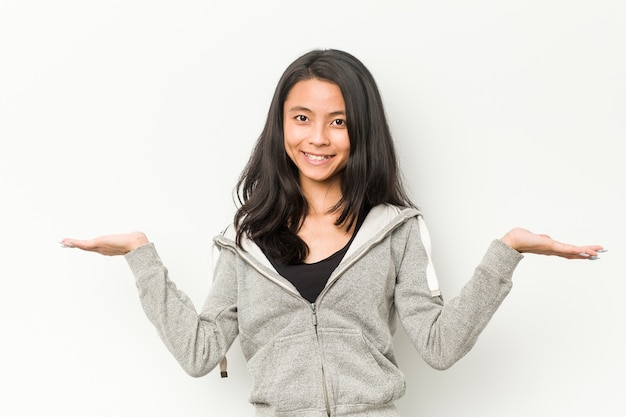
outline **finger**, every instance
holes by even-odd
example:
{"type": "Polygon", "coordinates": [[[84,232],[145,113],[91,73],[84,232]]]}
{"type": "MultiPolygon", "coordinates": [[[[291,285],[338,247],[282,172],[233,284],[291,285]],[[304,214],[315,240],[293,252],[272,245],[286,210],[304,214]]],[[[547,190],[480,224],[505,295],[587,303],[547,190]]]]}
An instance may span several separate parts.
{"type": "Polygon", "coordinates": [[[82,248],[84,245],[81,240],[69,238],[64,238],[59,242],[62,247],[67,248],[82,248]]]}
{"type": "Polygon", "coordinates": [[[70,248],[76,248],[84,250],[90,251],[94,250],[93,240],[82,240],[66,238],[60,241],[61,247],[70,248]]]}
{"type": "Polygon", "coordinates": [[[581,247],[581,249],[580,254],[583,256],[596,257],[599,255],[598,254],[606,252],[606,251],[602,246],[596,245],[592,245],[594,246],[587,246],[581,247]]]}
{"type": "Polygon", "coordinates": [[[586,248],[566,243],[558,242],[555,241],[554,249],[565,255],[567,254],[570,255],[577,255],[581,253],[585,253],[585,249],[586,248]]]}
{"type": "Polygon", "coordinates": [[[75,247],[71,239],[69,239],[65,238],[67,239],[63,239],[58,243],[64,248],[73,248],[75,247]]]}
{"type": "Polygon", "coordinates": [[[600,254],[606,252],[606,250],[601,247],[602,246],[595,246],[587,247],[583,247],[583,251],[582,251],[578,254],[579,256],[578,260],[579,259],[596,260],[600,259],[599,253],[600,254]]]}
{"type": "Polygon", "coordinates": [[[554,253],[552,254],[568,259],[582,259],[593,260],[598,259],[598,252],[593,248],[600,248],[597,246],[577,246],[563,243],[559,242],[555,242],[554,247],[553,245],[554,253]]]}
{"type": "Polygon", "coordinates": [[[567,253],[560,253],[559,256],[568,259],[591,260],[597,259],[599,258],[595,255],[581,251],[572,253],[571,251],[567,253]]]}

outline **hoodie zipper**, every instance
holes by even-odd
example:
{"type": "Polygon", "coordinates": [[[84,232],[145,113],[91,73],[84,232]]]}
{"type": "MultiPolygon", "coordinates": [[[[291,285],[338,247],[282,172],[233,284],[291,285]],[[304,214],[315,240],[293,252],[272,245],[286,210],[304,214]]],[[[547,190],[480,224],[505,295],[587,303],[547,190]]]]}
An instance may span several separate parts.
{"type": "MultiPolygon", "coordinates": [[[[331,411],[330,402],[324,367],[323,352],[320,344],[318,331],[317,308],[317,303],[310,303],[310,307],[312,311],[312,322],[321,357],[322,385],[327,416],[331,417],[331,411]]],[[[359,255],[354,258],[348,263],[343,265],[332,274],[333,275],[317,298],[316,302],[320,301],[327,291],[347,269],[368,253],[370,248],[384,238],[383,235],[376,240],[371,242],[361,250],[359,255]]],[[[309,302],[298,293],[294,291],[255,265],[256,264],[247,253],[238,251],[235,246],[235,251],[239,252],[240,256],[246,261],[263,276],[291,295],[305,302],[309,302]]]]}
{"type": "MultiPolygon", "coordinates": [[[[366,254],[374,246],[386,237],[386,233],[380,235],[377,239],[371,241],[360,250],[360,253],[349,262],[340,266],[331,277],[322,291],[318,296],[316,301],[319,301],[343,273],[366,254]]],[[[327,415],[331,417],[331,410],[328,390],[326,381],[323,356],[323,352],[321,348],[319,340],[317,316],[317,307],[316,303],[310,303],[312,314],[312,325],[313,323],[316,338],[322,359],[321,363],[323,391],[327,415]]],[[[261,269],[256,264],[247,253],[239,251],[236,247],[232,248],[255,269],[262,275],[293,296],[307,302],[301,295],[274,278],[261,269]]],[[[397,221],[393,228],[394,228],[403,222],[397,221]]],[[[222,242],[223,245],[232,247],[232,245],[222,242]]]]}
{"type": "MultiPolygon", "coordinates": [[[[383,234],[375,240],[371,241],[360,250],[358,255],[354,257],[351,261],[340,266],[331,276],[326,285],[317,297],[317,302],[325,295],[329,288],[333,286],[339,277],[349,268],[366,254],[372,247],[385,238],[386,234],[383,234]]],[[[302,295],[288,287],[257,266],[256,262],[253,261],[254,257],[245,252],[239,251],[236,246],[233,246],[226,242],[220,242],[225,246],[230,246],[260,274],[271,281],[286,292],[299,299],[305,302],[308,302],[302,295]]],[[[322,370],[322,387],[324,394],[324,401],[326,408],[326,415],[330,417],[330,399],[328,393],[328,387],[326,383],[326,373],[324,369],[324,359],[317,329],[317,303],[310,303],[311,309],[311,318],[315,332],[315,336],[322,358],[321,364],[322,370]]],[[[401,223],[398,221],[395,226],[401,223]]]]}
{"type": "MultiPolygon", "coordinates": [[[[331,417],[331,410],[328,390],[326,381],[323,356],[323,353],[319,339],[317,313],[317,307],[316,303],[309,303],[312,313],[312,323],[314,330],[317,343],[320,350],[321,360],[322,382],[323,392],[327,416],[331,417]]],[[[241,256],[262,275],[291,295],[303,301],[308,303],[308,301],[298,293],[289,288],[261,269],[255,266],[255,264],[246,254],[240,253],[241,256]]],[[[317,300],[321,299],[321,294],[319,295],[317,300]]],[[[325,292],[326,288],[322,291],[325,292]]]]}
{"type": "MultiPolygon", "coordinates": [[[[322,382],[326,411],[327,415],[330,417],[331,414],[330,409],[330,404],[327,386],[326,381],[324,365],[323,357],[323,353],[320,347],[320,353],[322,356],[321,366],[322,376],[322,382]]],[[[315,303],[310,304],[312,311],[312,323],[314,327],[316,339],[319,347],[320,345],[319,341],[317,315],[317,307],[315,303]]]]}

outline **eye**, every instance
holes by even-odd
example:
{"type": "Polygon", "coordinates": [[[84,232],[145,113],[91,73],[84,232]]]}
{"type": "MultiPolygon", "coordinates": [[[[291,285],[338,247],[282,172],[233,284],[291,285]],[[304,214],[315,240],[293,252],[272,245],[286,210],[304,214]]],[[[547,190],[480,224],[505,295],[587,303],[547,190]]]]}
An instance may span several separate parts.
{"type": "Polygon", "coordinates": [[[346,121],[342,119],[334,119],[332,123],[333,125],[342,127],[346,126],[346,121]]]}
{"type": "Polygon", "coordinates": [[[308,117],[304,115],[297,115],[296,117],[295,115],[295,120],[299,122],[304,122],[308,121],[308,117]]]}

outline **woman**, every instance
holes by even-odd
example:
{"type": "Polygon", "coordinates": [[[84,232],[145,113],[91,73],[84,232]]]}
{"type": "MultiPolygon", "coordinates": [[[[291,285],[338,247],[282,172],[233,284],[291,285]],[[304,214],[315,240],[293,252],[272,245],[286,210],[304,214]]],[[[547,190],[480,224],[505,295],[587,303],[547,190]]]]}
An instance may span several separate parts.
{"type": "Polygon", "coordinates": [[[468,352],[512,286],[511,277],[524,252],[559,256],[572,259],[595,259],[602,246],[573,246],[517,227],[492,243],[460,295],[444,305],[430,260],[428,234],[420,213],[408,198],[401,184],[394,147],[376,84],[368,70],[353,56],[337,50],[312,51],[292,62],[279,81],[263,131],[237,186],[241,203],[232,226],[213,240],[222,251],[215,269],[214,284],[199,315],[187,297],[175,288],[152,243],[140,232],[102,237],[91,240],[64,239],[61,244],[107,255],[125,255],[136,279],[143,308],[171,352],[190,375],[201,376],[212,370],[222,359],[238,334],[253,383],[250,399],[260,416],[398,416],[393,402],[404,394],[405,383],[394,356],[392,341],[398,317],[418,352],[432,367],[445,370],[468,352]]]}

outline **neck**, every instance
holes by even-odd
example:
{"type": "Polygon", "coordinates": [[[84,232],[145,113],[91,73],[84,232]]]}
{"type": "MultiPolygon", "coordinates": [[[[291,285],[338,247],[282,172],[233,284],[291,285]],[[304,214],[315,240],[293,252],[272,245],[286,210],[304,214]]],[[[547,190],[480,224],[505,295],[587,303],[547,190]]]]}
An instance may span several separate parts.
{"type": "Polygon", "coordinates": [[[331,181],[326,183],[301,183],[303,193],[309,207],[309,211],[307,216],[316,215],[324,215],[329,214],[330,209],[334,207],[342,198],[341,185],[339,178],[336,178],[331,181]]]}

